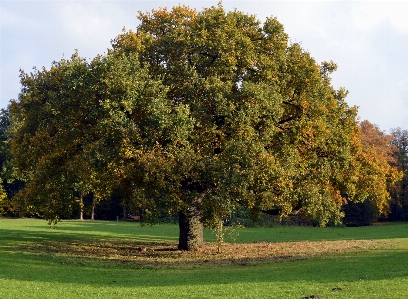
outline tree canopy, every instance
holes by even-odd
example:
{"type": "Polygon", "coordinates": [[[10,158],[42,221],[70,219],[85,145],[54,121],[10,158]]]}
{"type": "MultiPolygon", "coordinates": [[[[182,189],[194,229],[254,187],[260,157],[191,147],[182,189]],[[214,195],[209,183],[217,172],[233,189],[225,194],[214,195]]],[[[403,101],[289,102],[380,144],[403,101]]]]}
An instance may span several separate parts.
{"type": "Polygon", "coordinates": [[[386,134],[376,125],[365,120],[358,123],[360,130],[360,135],[361,151],[359,157],[359,163],[363,164],[359,178],[359,186],[364,185],[366,190],[371,190],[365,197],[364,201],[355,203],[351,202],[347,203],[344,207],[345,217],[343,221],[346,225],[354,226],[363,225],[369,225],[381,216],[388,216],[390,210],[389,203],[391,199],[390,191],[395,190],[394,184],[402,178],[402,173],[395,167],[397,160],[395,156],[399,149],[395,145],[395,137],[390,134],[386,134]]]}
{"type": "Polygon", "coordinates": [[[330,74],[338,67],[332,62],[317,63],[298,43],[290,43],[282,25],[274,18],[268,18],[262,23],[253,16],[237,11],[226,12],[221,5],[198,12],[183,5],[139,14],[140,24],[136,31],[124,31],[114,39],[107,55],[97,57],[89,62],[75,54],[72,59],[55,62],[50,69],[35,70],[32,74],[21,73],[22,89],[18,100],[11,103],[14,125],[12,146],[17,168],[29,182],[18,198],[19,206],[34,208],[50,219],[56,219],[77,200],[76,193],[92,191],[101,196],[117,188],[121,189],[125,199],[144,210],[144,220],[153,222],[162,213],[180,213],[180,248],[189,250],[198,247],[199,222],[213,227],[240,206],[247,208],[255,219],[261,212],[276,213],[282,216],[298,214],[324,225],[330,221],[339,222],[343,214],[342,207],[348,201],[362,201],[371,196],[381,208],[389,199],[387,188],[397,177],[391,172],[381,174],[381,161],[364,149],[356,119],[357,108],[348,106],[345,100],[347,93],[344,89],[335,90],[331,84],[330,74]]]}
{"type": "Polygon", "coordinates": [[[93,191],[98,194],[108,192],[119,183],[128,158],[127,143],[131,139],[133,145],[143,148],[147,144],[153,144],[148,131],[156,130],[158,135],[160,128],[167,126],[161,119],[167,108],[162,95],[165,90],[158,81],[151,80],[135,59],[119,57],[112,54],[97,57],[89,63],[75,54],[71,60],[64,60],[54,63],[50,70],[43,69],[30,75],[22,73],[21,80],[23,87],[19,100],[11,104],[11,110],[14,116],[14,132],[12,142],[15,163],[21,174],[28,182],[27,186],[17,197],[17,202],[26,201],[19,206],[34,208],[50,219],[58,219],[59,215],[73,204],[77,193],[93,191]],[[128,117],[135,114],[133,123],[128,117]]]}
{"type": "Polygon", "coordinates": [[[401,180],[397,182],[392,190],[392,194],[391,213],[390,218],[393,220],[402,221],[406,221],[408,218],[408,131],[400,128],[391,129],[391,133],[394,138],[392,141],[393,144],[397,149],[394,156],[395,160],[394,163],[398,170],[402,172],[403,176],[401,180]]]}

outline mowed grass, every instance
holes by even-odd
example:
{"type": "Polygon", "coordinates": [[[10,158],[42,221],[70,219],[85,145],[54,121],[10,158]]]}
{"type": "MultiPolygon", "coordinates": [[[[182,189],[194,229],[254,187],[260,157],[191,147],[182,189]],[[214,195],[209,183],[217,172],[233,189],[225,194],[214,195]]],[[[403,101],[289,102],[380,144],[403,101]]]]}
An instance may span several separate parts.
{"type": "MultiPolygon", "coordinates": [[[[168,224],[141,227],[138,223],[120,222],[63,221],[54,229],[43,220],[25,219],[0,219],[0,298],[229,298],[408,298],[408,223],[398,223],[356,228],[324,228],[302,227],[253,228],[239,229],[235,242],[226,244],[222,254],[217,254],[215,243],[207,243],[200,252],[192,253],[177,251],[178,226],[168,224]]],[[[205,232],[205,241],[214,241],[214,237],[210,231],[205,232]]]]}

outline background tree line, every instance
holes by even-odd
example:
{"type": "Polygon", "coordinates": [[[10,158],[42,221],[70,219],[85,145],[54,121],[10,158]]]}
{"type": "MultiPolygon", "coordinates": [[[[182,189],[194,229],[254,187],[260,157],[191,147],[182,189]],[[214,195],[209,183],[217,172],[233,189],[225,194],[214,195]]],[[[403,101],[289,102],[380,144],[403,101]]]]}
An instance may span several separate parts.
{"type": "Polygon", "coordinates": [[[108,53],[87,61],[76,53],[71,58],[54,62],[50,69],[34,70],[30,75],[21,70],[21,93],[2,114],[2,148],[3,186],[13,201],[3,201],[3,208],[10,213],[43,217],[53,222],[83,212],[89,200],[92,216],[97,207],[117,201],[123,208],[142,213],[144,221],[153,223],[169,215],[177,215],[180,228],[179,249],[191,250],[200,245],[202,226],[217,227],[241,209],[254,221],[264,214],[299,217],[322,226],[332,223],[339,223],[353,203],[371,206],[375,216],[388,214],[390,194],[397,195],[391,207],[402,209],[402,184],[394,194],[393,186],[401,177],[397,137],[392,138],[368,122],[357,122],[357,109],[345,103],[346,90],[332,88],[330,75],[337,67],[332,61],[319,64],[297,43],[290,43],[281,23],[270,17],[262,24],[255,17],[237,11],[226,12],[221,5],[199,12],[182,6],[139,14],[140,24],[136,31],[124,31],[114,39],[108,53]]]}

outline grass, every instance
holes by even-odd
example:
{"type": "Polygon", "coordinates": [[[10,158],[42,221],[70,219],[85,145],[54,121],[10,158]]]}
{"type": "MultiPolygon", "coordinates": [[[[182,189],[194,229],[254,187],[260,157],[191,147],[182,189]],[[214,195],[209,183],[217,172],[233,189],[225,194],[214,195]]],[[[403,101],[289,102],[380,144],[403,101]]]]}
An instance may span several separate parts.
{"type": "MultiPolygon", "coordinates": [[[[178,227],[174,225],[141,226],[137,223],[117,222],[64,221],[54,230],[43,220],[21,219],[0,219],[0,298],[186,298],[392,298],[404,298],[408,296],[408,223],[399,223],[357,228],[322,228],[302,227],[252,228],[240,229],[235,243],[229,243],[224,246],[222,254],[216,254],[216,245],[207,242],[201,251],[194,253],[176,251],[178,227]]],[[[206,230],[205,240],[214,240],[212,233],[206,230]]]]}

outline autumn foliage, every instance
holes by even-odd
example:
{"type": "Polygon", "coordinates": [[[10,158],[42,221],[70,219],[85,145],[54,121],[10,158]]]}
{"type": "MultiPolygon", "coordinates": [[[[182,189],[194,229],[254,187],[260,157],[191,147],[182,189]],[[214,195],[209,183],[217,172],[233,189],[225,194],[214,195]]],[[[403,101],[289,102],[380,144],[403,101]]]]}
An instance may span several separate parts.
{"type": "Polygon", "coordinates": [[[389,206],[391,199],[390,191],[394,189],[395,183],[401,180],[403,173],[395,166],[396,160],[396,153],[398,149],[393,142],[395,137],[390,134],[386,134],[377,126],[366,120],[358,123],[360,130],[360,141],[361,145],[358,157],[358,161],[362,166],[358,182],[361,192],[366,192],[363,196],[364,200],[356,203],[350,202],[344,207],[346,214],[344,221],[347,225],[369,225],[380,216],[386,216],[390,213],[389,206]]]}

